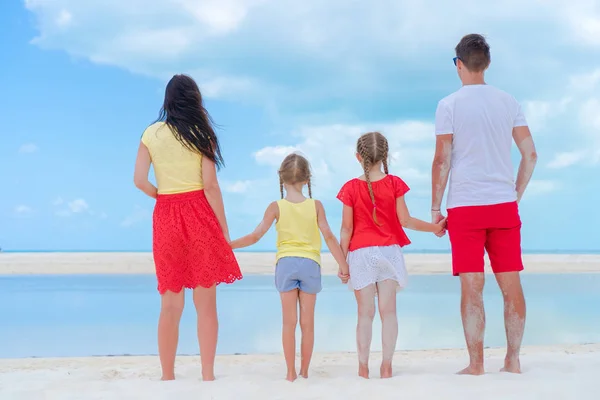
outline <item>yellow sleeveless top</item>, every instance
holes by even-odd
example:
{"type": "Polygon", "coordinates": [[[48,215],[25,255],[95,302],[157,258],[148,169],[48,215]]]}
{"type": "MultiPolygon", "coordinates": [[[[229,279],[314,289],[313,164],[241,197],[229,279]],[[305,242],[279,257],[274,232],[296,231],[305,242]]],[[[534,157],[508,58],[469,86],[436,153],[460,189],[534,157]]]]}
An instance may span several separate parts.
{"type": "Polygon", "coordinates": [[[171,194],[187,192],[203,189],[202,170],[202,155],[192,151],[187,148],[180,142],[176,138],[168,125],[163,122],[157,122],[147,128],[143,134],[141,141],[148,148],[153,166],[159,195],[160,194],[171,194]]]}
{"type": "Polygon", "coordinates": [[[307,199],[301,203],[293,203],[283,199],[277,202],[279,209],[279,219],[276,224],[277,236],[277,260],[283,257],[298,257],[307,258],[321,264],[321,235],[318,227],[316,205],[314,199],[307,199]]]}

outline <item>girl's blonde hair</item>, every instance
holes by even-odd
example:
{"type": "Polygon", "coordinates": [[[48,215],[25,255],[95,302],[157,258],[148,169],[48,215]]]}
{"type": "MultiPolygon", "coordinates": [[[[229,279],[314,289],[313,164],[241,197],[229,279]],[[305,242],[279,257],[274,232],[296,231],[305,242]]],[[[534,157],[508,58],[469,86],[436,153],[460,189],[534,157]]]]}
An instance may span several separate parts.
{"type": "Polygon", "coordinates": [[[311,179],[311,171],[310,164],[306,158],[301,155],[296,153],[292,153],[285,158],[282,163],[278,172],[279,173],[281,198],[284,199],[284,184],[293,185],[299,183],[306,183],[308,187],[308,193],[310,198],[312,198],[311,179]]]}
{"type": "Polygon", "coordinates": [[[389,147],[387,139],[380,132],[369,132],[360,137],[357,142],[357,153],[361,156],[365,178],[373,205],[373,219],[377,225],[380,225],[377,220],[375,199],[369,174],[369,172],[372,166],[380,162],[382,163],[385,174],[388,174],[388,159],[389,147]]]}

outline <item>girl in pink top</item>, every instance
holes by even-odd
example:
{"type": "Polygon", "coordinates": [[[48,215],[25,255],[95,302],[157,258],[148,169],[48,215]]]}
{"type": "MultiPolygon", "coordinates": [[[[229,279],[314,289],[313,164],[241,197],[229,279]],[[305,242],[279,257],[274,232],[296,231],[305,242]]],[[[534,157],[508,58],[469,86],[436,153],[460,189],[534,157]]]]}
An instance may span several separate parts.
{"type": "MultiPolygon", "coordinates": [[[[364,170],[364,175],[346,182],[337,196],[344,203],[341,236],[341,248],[348,261],[350,276],[349,286],[354,290],[358,307],[357,342],[359,361],[359,376],[369,378],[368,360],[372,335],[372,324],[375,313],[375,297],[378,293],[379,312],[382,322],[382,344],[383,358],[380,371],[382,379],[392,377],[392,360],[397,341],[398,327],[396,311],[396,292],[406,285],[407,273],[401,248],[410,242],[403,228],[442,234],[445,229],[445,219],[436,224],[430,223],[411,217],[403,196],[410,190],[401,178],[388,174],[388,141],[381,133],[371,132],[360,137],[357,143],[357,158],[364,170]]],[[[341,275],[342,282],[348,282],[348,278],[341,275]]]]}

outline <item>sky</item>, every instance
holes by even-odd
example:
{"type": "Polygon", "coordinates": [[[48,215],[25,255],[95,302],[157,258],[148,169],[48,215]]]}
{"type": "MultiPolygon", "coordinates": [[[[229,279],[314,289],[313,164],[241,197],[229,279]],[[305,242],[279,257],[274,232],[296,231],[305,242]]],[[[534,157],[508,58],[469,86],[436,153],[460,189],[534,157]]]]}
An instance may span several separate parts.
{"type": "MultiPolygon", "coordinates": [[[[430,205],[430,171],[435,141],[433,121],[437,101],[461,87],[452,61],[454,46],[465,33],[483,33],[491,44],[492,61],[486,81],[512,94],[523,105],[539,154],[537,170],[520,206],[523,223],[523,249],[530,251],[600,251],[598,199],[600,183],[600,4],[591,0],[422,1],[392,0],[355,1],[287,0],[28,0],[0,2],[0,32],[3,60],[0,64],[0,111],[3,123],[0,145],[0,246],[5,250],[85,250],[150,251],[152,202],[133,186],[133,167],[141,133],[158,115],[167,81],[174,73],[187,73],[196,78],[218,130],[227,166],[219,173],[232,238],[248,233],[258,224],[267,205],[279,197],[277,167],[286,154],[299,149],[310,159],[314,171],[313,194],[324,203],[332,230],[339,232],[341,205],[334,196],[345,181],[362,173],[354,157],[355,141],[362,132],[380,130],[388,137],[392,153],[391,172],[403,178],[412,189],[405,197],[412,215],[428,220],[430,205]]],[[[449,249],[448,239],[410,231],[411,251],[449,249]]],[[[273,250],[274,230],[250,250],[273,250]]],[[[515,146],[515,172],[520,158],[515,146]]]]}

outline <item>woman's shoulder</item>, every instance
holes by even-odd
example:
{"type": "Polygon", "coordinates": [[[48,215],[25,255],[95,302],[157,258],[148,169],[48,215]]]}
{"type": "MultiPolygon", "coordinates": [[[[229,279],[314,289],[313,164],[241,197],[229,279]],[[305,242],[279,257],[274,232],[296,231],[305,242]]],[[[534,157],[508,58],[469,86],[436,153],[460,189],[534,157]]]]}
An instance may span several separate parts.
{"type": "Polygon", "coordinates": [[[147,145],[149,141],[156,137],[158,133],[158,132],[162,130],[160,129],[166,126],[165,122],[159,121],[148,126],[144,131],[142,135],[142,142],[147,145]]]}
{"type": "Polygon", "coordinates": [[[166,126],[166,123],[162,121],[158,121],[149,125],[145,130],[145,132],[155,132],[162,128],[166,126]]]}

